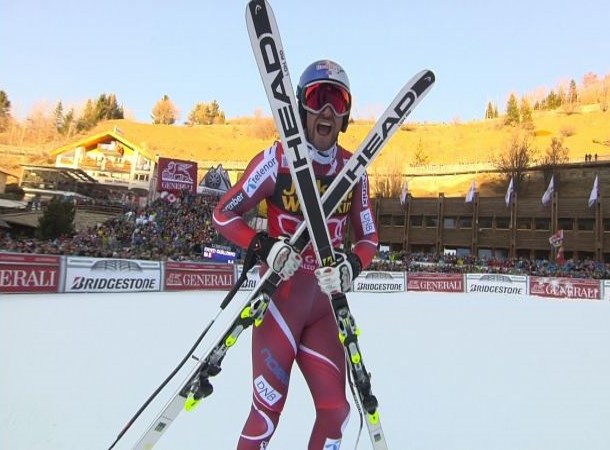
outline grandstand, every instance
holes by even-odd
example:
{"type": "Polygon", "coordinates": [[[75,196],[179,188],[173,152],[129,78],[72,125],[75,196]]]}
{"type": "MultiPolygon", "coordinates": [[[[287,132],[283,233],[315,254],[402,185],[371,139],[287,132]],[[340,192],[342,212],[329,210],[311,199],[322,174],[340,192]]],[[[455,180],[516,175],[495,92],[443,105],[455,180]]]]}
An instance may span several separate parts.
{"type": "Polygon", "coordinates": [[[121,186],[102,184],[81,169],[35,165],[22,165],[23,170],[20,185],[24,192],[26,200],[31,201],[38,199],[42,201],[48,200],[55,196],[61,196],[74,199],[77,204],[98,204],[104,206],[120,205],[126,203],[129,198],[135,195],[129,193],[127,188],[121,186]]]}

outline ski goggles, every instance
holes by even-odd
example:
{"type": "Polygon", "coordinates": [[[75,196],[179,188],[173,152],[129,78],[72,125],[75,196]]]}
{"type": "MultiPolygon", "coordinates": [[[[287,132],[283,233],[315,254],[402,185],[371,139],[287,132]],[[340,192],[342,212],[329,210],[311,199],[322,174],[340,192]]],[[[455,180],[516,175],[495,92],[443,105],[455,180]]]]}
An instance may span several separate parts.
{"type": "Polygon", "coordinates": [[[351,100],[349,92],[344,88],[336,84],[325,82],[321,82],[312,84],[304,88],[302,96],[302,105],[305,110],[311,113],[316,114],[320,113],[326,105],[330,105],[335,115],[341,118],[349,113],[351,100]]]}

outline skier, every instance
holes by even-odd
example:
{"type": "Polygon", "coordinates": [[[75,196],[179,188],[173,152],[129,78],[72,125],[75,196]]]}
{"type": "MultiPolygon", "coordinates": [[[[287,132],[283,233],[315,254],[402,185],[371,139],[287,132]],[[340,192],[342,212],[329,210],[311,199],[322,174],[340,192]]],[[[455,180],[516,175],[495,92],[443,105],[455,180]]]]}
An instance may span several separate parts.
{"type": "MultiPolygon", "coordinates": [[[[316,417],[308,446],[308,450],[338,449],[349,414],[349,404],[346,398],[346,367],[344,349],[339,341],[337,325],[329,298],[329,294],[349,291],[353,280],[363,268],[369,265],[377,249],[378,237],[370,202],[367,176],[362,177],[327,223],[334,245],[337,249],[337,261],[333,267],[319,268],[311,244],[300,255],[287,241],[304,219],[281,143],[275,142],[272,146],[256,155],[249,164],[243,176],[220,200],[213,213],[213,224],[222,235],[239,246],[253,250],[265,268],[269,267],[277,273],[283,281],[273,295],[263,322],[252,330],[252,356],[253,400],[250,412],[238,441],[237,450],[258,450],[266,448],[277,426],[287,395],[292,366],[295,360],[307,382],[316,410],[316,417]],[[257,232],[244,220],[244,215],[264,200],[267,206],[268,232],[257,232]],[[344,238],[349,219],[355,243],[350,251],[338,250],[344,238]]],[[[308,66],[300,78],[297,88],[298,108],[308,144],[308,150],[321,196],[352,154],[337,144],[338,134],[347,130],[352,101],[348,77],[341,65],[329,60],[319,60],[308,66]]]]}

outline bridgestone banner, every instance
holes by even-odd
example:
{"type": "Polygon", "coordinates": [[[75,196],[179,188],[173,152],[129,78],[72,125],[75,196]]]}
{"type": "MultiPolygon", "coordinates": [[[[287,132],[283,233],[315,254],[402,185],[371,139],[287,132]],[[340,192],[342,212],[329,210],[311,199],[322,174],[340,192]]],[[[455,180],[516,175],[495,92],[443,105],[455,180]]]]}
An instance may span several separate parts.
{"type": "Polygon", "coordinates": [[[460,274],[444,273],[429,273],[407,273],[407,291],[422,291],[445,292],[464,292],[464,275],[460,274]]]}
{"type": "Polygon", "coordinates": [[[466,292],[471,293],[481,293],[507,295],[527,295],[527,277],[520,275],[490,274],[467,274],[466,277],[467,288],[466,292]]]}
{"type": "Polygon", "coordinates": [[[601,282],[603,286],[603,300],[609,301],[610,299],[610,280],[602,280],[601,282]]]}
{"type": "Polygon", "coordinates": [[[0,292],[7,293],[17,293],[58,292],[59,288],[61,260],[59,256],[47,255],[39,255],[15,253],[0,253],[0,292]]]}
{"type": "Polygon", "coordinates": [[[557,298],[583,299],[594,300],[600,300],[601,296],[600,281],[592,279],[570,278],[532,277],[529,278],[530,290],[530,295],[557,298]]]}
{"type": "Polygon", "coordinates": [[[65,292],[126,292],[161,291],[161,263],[156,261],[87,258],[77,257],[67,257],[65,292]]]}
{"type": "Polygon", "coordinates": [[[230,290],[235,281],[235,270],[233,265],[228,264],[173,262],[165,262],[165,277],[164,288],[169,291],[178,290],[230,290]]]}
{"type": "Polygon", "coordinates": [[[363,271],[353,282],[353,291],[358,292],[405,292],[405,272],[377,272],[363,271]]]}

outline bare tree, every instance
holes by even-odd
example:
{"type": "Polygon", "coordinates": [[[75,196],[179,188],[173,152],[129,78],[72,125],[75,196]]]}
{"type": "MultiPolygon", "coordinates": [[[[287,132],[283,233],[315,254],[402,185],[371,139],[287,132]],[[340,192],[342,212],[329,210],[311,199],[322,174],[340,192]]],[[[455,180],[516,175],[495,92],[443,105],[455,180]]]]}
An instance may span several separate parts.
{"type": "Polygon", "coordinates": [[[179,112],[176,106],[170,99],[168,95],[164,95],[161,100],[158,101],[153,108],[151,116],[154,124],[163,124],[170,125],[175,123],[179,118],[179,112]]]}
{"type": "Polygon", "coordinates": [[[48,106],[44,104],[38,104],[33,107],[26,119],[25,126],[28,137],[30,142],[36,145],[41,145],[53,141],[57,136],[57,132],[55,128],[55,122],[52,111],[50,113],[48,106]]]}
{"type": "Polygon", "coordinates": [[[562,139],[555,137],[553,137],[551,143],[546,150],[545,154],[542,160],[542,165],[549,166],[552,168],[569,161],[569,149],[563,145],[562,139]]]}
{"type": "Polygon", "coordinates": [[[601,111],[606,112],[608,108],[610,101],[610,73],[603,80],[599,89],[598,100],[600,107],[601,111]]]}
{"type": "Polygon", "coordinates": [[[372,171],[370,182],[372,196],[379,198],[399,198],[402,190],[403,180],[399,161],[394,161],[394,163],[379,168],[372,171]]]}
{"type": "Polygon", "coordinates": [[[525,178],[525,173],[534,160],[536,151],[532,146],[530,139],[526,136],[520,136],[516,133],[512,138],[510,143],[507,148],[503,150],[494,162],[495,167],[501,172],[505,174],[507,182],[512,177],[514,181],[515,192],[519,192],[522,183],[525,178]]]}

